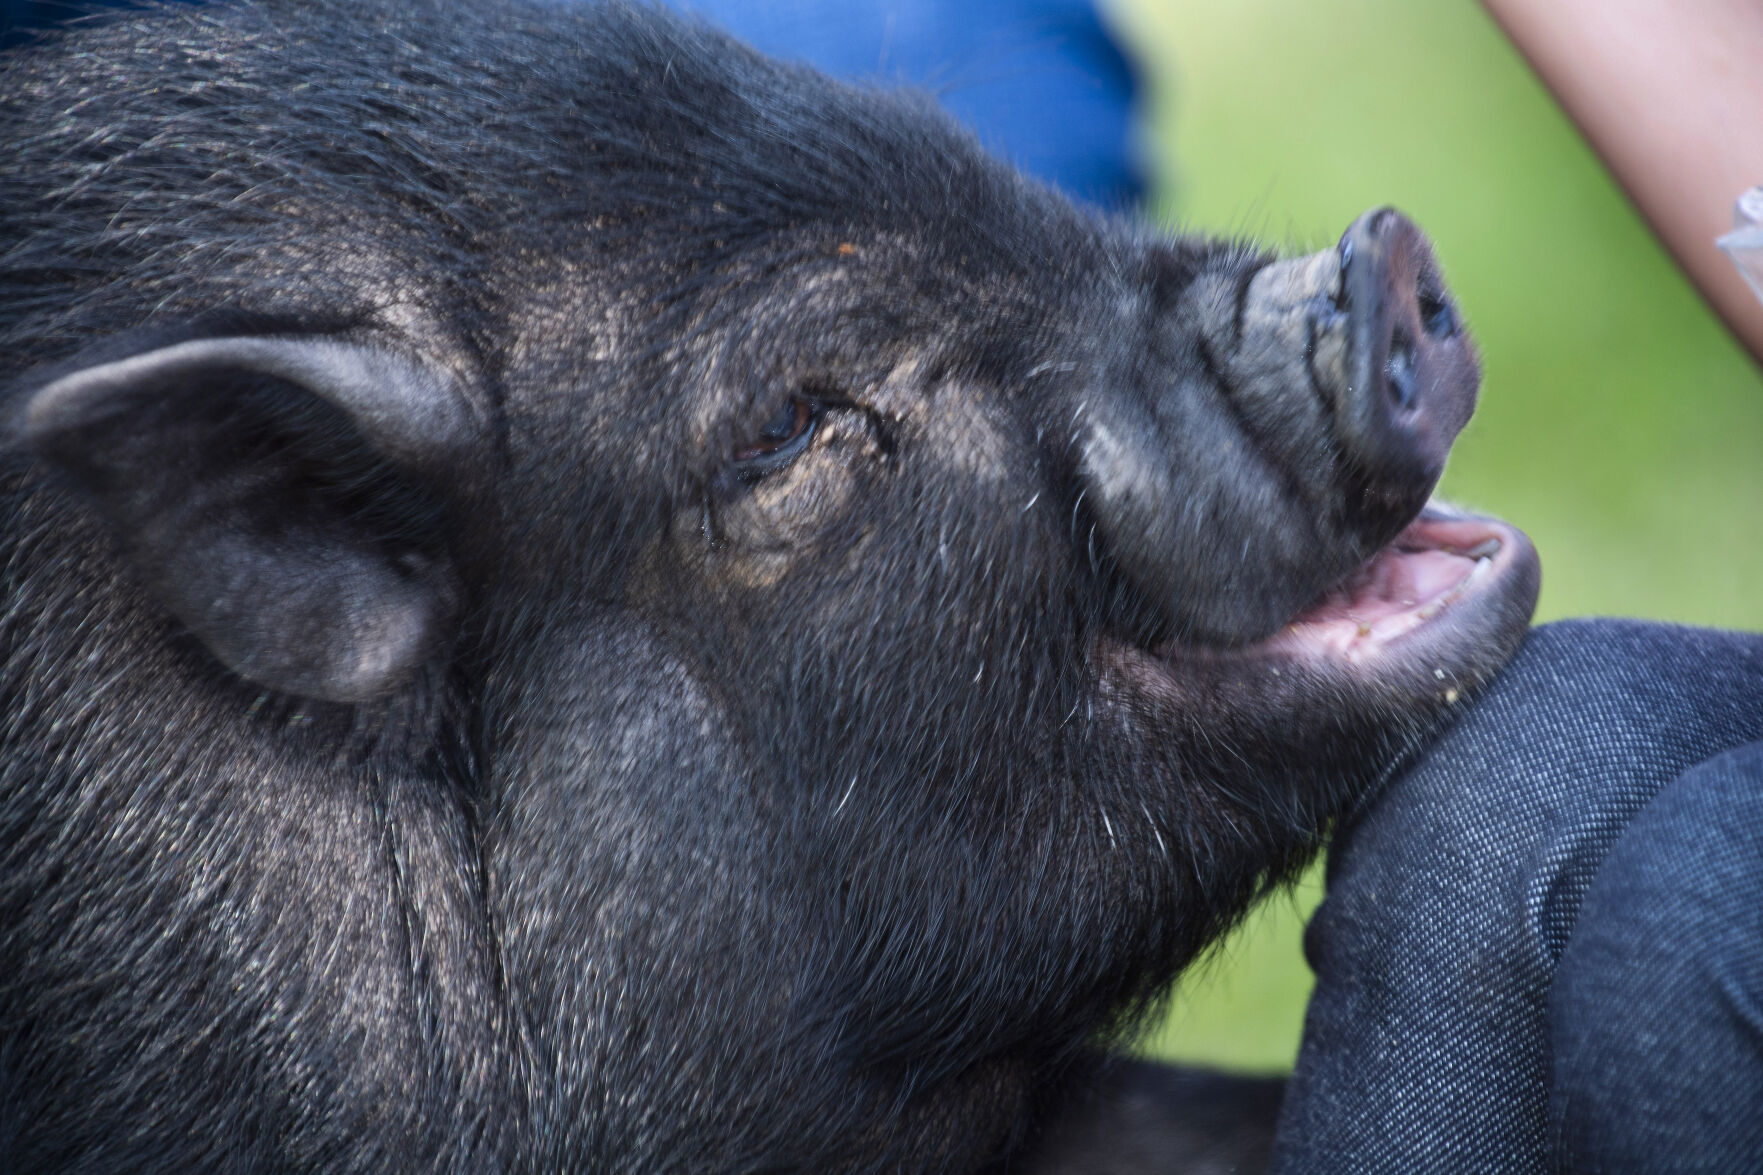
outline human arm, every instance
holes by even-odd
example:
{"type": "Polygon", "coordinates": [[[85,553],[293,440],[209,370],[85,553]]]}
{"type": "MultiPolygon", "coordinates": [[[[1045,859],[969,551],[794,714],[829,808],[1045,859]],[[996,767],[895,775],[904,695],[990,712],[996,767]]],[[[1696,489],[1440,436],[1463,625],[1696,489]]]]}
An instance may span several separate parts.
{"type": "Polygon", "coordinates": [[[1742,191],[1763,181],[1763,5],[1754,0],[1482,0],[1484,6],[1533,66],[1681,266],[1739,340],[1763,364],[1763,307],[1713,241],[1732,227],[1732,205],[1742,191]]]}

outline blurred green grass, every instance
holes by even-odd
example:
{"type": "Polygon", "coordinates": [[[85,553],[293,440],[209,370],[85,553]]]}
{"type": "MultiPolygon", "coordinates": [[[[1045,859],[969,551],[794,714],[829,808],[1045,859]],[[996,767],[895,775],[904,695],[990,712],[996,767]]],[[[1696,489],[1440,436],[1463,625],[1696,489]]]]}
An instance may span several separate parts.
{"type": "MultiPolygon", "coordinates": [[[[1696,296],[1528,70],[1472,0],[1113,0],[1116,20],[1150,72],[1160,217],[1178,229],[1247,236],[1294,251],[1327,247],[1363,209],[1389,202],[1428,229],[1485,358],[1481,408],[1457,446],[1442,492],[1523,525],[1537,543],[1545,570],[1538,620],[1581,614],[1617,614],[1727,627],[1763,629],[1763,377],[1696,296]]],[[[1315,873],[1292,895],[1277,895],[1182,983],[1143,1049],[1153,1056],[1255,1069],[1289,1068],[1296,1051],[1310,979],[1299,944],[1303,919],[1322,894],[1315,873]]]]}

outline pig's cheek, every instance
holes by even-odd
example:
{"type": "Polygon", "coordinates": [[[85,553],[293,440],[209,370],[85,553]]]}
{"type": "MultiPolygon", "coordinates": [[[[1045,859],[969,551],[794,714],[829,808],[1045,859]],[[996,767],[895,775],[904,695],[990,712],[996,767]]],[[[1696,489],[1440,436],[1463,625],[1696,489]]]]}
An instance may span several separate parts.
{"type": "Polygon", "coordinates": [[[833,454],[818,454],[789,476],[768,479],[754,486],[742,509],[730,512],[719,561],[730,579],[759,587],[773,584],[804,558],[820,562],[833,552],[825,549],[830,545],[849,546],[851,537],[846,523],[858,491],[856,472],[833,454]]]}

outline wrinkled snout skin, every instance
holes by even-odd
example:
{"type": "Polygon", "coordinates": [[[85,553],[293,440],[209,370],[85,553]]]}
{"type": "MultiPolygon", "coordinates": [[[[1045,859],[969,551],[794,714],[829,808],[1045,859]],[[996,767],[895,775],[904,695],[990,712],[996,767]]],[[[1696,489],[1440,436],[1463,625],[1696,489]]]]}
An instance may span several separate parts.
{"type": "Polygon", "coordinates": [[[1537,583],[1522,535],[1460,520],[1414,522],[1476,397],[1476,360],[1424,236],[1397,213],[1372,211],[1333,248],[1287,260],[1245,243],[1169,236],[1095,216],[994,160],[923,97],[844,86],[650,7],[417,0],[249,0],[109,14],[0,63],[0,811],[0,1171],[975,1172],[1024,1161],[1100,1055],[1259,894],[1304,866],[1343,807],[1475,694],[1522,640],[1537,583]]]}
{"type": "Polygon", "coordinates": [[[1155,602],[1169,634],[1186,641],[1238,644],[1266,637],[1394,537],[1421,510],[1442,472],[1451,443],[1474,409],[1480,367],[1423,233],[1398,212],[1379,208],[1360,217],[1333,248],[1291,259],[1231,255],[1183,287],[1171,308],[1157,315],[1169,332],[1160,347],[1191,360],[1168,372],[1121,380],[1121,394],[1086,407],[1083,465],[1093,511],[1128,579],[1155,602]],[[1232,537],[1253,532],[1259,541],[1231,550],[1232,537]]]}

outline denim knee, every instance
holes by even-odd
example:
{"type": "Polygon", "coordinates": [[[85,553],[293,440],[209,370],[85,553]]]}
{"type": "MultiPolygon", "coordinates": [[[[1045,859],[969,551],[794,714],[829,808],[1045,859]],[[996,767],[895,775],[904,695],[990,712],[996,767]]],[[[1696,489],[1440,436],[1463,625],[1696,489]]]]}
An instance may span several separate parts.
{"type": "Polygon", "coordinates": [[[1763,1168],[1763,743],[1754,743],[1711,759],[1674,780],[1636,817],[1611,849],[1587,894],[1556,973],[1549,1008],[1552,1044],[1551,1121],[1563,1165],[1573,1171],[1742,1171],[1763,1168]]]}
{"type": "Polygon", "coordinates": [[[1274,1168],[1278,1172],[1543,1171],[1551,1169],[1548,1000],[1558,959],[1574,933],[1580,905],[1611,846],[1662,787],[1709,757],[1763,737],[1763,637],[1617,621],[1554,624],[1538,630],[1484,699],[1342,830],[1331,850],[1329,892],[1305,939],[1317,980],[1302,1049],[1280,1124],[1274,1168]]]}

